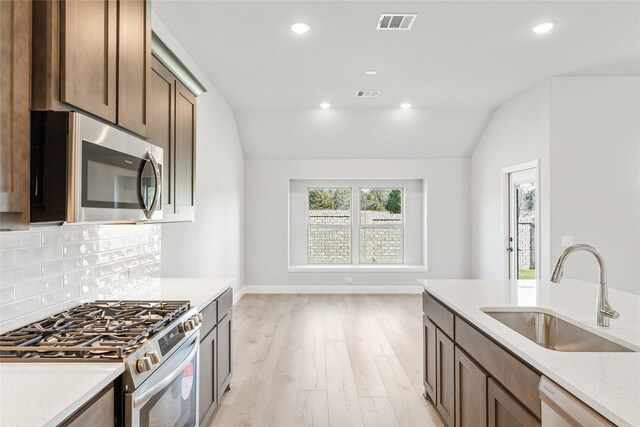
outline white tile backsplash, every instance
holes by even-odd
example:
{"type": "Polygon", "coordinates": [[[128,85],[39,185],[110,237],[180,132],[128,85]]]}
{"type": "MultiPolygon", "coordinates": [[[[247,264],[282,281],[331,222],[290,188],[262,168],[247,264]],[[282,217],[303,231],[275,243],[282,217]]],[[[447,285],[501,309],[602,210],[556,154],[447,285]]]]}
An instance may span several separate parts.
{"type": "Polygon", "coordinates": [[[26,231],[0,232],[0,334],[89,300],[122,298],[124,294],[145,284],[151,277],[158,277],[160,273],[161,225],[156,224],[146,225],[71,225],[55,228],[34,228],[26,231]]]}

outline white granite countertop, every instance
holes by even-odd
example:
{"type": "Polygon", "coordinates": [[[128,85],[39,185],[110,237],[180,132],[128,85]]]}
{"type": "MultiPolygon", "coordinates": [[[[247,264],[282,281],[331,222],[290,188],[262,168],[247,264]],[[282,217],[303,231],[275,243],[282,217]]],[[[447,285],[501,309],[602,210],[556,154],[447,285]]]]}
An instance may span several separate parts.
{"type": "Polygon", "coordinates": [[[124,372],[124,363],[6,363],[0,363],[0,426],[7,427],[54,426],[62,422],[124,372]]]}
{"type": "Polygon", "coordinates": [[[236,280],[235,278],[160,278],[152,279],[147,283],[129,291],[121,298],[128,299],[146,299],[151,300],[155,299],[172,300],[189,300],[191,304],[201,310],[222,294],[227,288],[231,287],[236,280]]]}
{"type": "Polygon", "coordinates": [[[559,352],[543,348],[483,312],[480,308],[529,307],[540,307],[553,311],[563,319],[631,348],[640,350],[640,296],[609,288],[609,300],[613,308],[621,313],[619,320],[611,320],[611,326],[607,328],[597,326],[595,313],[597,284],[567,279],[556,285],[548,281],[424,280],[419,281],[429,292],[474,325],[542,373],[560,385],[613,422],[622,426],[640,426],[640,352],[630,353],[581,353],[559,352]]]}

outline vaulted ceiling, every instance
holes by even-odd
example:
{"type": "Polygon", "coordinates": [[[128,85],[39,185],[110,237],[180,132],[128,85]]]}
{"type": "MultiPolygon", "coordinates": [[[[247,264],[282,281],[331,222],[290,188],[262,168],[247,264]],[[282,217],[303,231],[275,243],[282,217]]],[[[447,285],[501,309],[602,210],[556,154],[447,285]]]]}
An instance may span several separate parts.
{"type": "Polygon", "coordinates": [[[236,112],[245,153],[249,157],[351,157],[355,153],[365,153],[371,138],[359,137],[357,133],[338,138],[339,144],[330,144],[323,150],[299,145],[305,133],[294,126],[287,132],[286,116],[315,120],[338,131],[343,125],[329,120],[355,121],[352,129],[369,129],[373,136],[380,132],[394,134],[393,126],[402,126],[402,121],[395,120],[402,102],[412,103],[411,116],[417,122],[396,132],[397,138],[377,140],[379,156],[450,157],[468,156],[492,110],[514,96],[548,77],[559,75],[640,75],[640,2],[628,1],[239,1],[163,1],[153,2],[154,10],[217,87],[236,112]],[[389,12],[418,14],[411,31],[376,31],[379,14],[389,12]],[[556,27],[551,33],[540,35],[532,33],[531,26],[544,21],[555,21],[556,27]],[[298,20],[310,24],[312,30],[305,34],[294,34],[288,27],[298,20]],[[354,95],[358,89],[378,89],[381,94],[375,98],[359,98],[354,95]],[[321,102],[331,102],[331,113],[323,120],[316,110],[321,102]],[[364,70],[377,70],[377,75],[367,75],[364,70]]]}

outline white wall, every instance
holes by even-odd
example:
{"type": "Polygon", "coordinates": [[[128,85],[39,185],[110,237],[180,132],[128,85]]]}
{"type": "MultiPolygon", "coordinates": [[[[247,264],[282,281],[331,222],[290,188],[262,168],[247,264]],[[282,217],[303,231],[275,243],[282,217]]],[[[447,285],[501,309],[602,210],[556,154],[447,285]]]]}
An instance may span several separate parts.
{"type": "MultiPolygon", "coordinates": [[[[555,77],[521,94],[497,109],[471,158],[471,264],[473,278],[497,278],[502,277],[505,243],[502,239],[501,168],[536,159],[541,161],[540,203],[541,207],[541,276],[548,279],[551,267],[562,251],[561,236],[573,236],[574,243],[589,243],[602,251],[608,264],[609,286],[640,294],[640,160],[640,77],[555,77]]],[[[589,254],[575,254],[566,264],[565,277],[597,281],[597,265],[589,254]]]]}
{"type": "Polygon", "coordinates": [[[0,334],[42,319],[84,302],[99,299],[125,299],[148,283],[149,279],[160,275],[161,241],[161,224],[114,225],[71,224],[60,227],[39,226],[23,231],[6,231],[0,233],[0,334]]]}
{"type": "Polygon", "coordinates": [[[316,108],[295,110],[240,110],[236,112],[241,138],[247,158],[363,159],[460,158],[469,157],[491,115],[491,110],[484,108],[398,109],[347,109],[333,108],[325,110],[316,108]]]}
{"type": "Polygon", "coordinates": [[[541,240],[540,244],[541,253],[540,266],[542,277],[547,277],[549,273],[549,193],[549,82],[545,81],[510,100],[496,110],[478,144],[471,158],[470,164],[471,224],[471,269],[473,278],[499,279],[503,277],[503,266],[506,244],[503,240],[502,196],[502,169],[508,167],[534,160],[540,160],[539,200],[542,217],[540,223],[541,240]]]}
{"type": "Polygon", "coordinates": [[[298,286],[302,289],[311,287],[345,286],[345,277],[352,277],[354,290],[359,286],[415,286],[417,278],[469,278],[469,180],[467,159],[413,160],[309,160],[246,159],[245,164],[246,211],[246,285],[252,287],[298,286]],[[424,179],[426,183],[427,203],[427,254],[428,272],[394,272],[390,273],[338,272],[288,272],[288,214],[289,180],[294,179],[424,179]],[[264,213],[265,205],[271,208],[264,213]]]}
{"type": "Polygon", "coordinates": [[[152,28],[163,41],[189,68],[205,86],[208,91],[197,98],[197,118],[196,137],[197,141],[196,166],[196,220],[192,223],[164,224],[162,231],[162,275],[166,277],[204,277],[221,276],[238,278],[233,287],[237,290],[243,285],[244,257],[243,251],[244,237],[244,158],[233,111],[214,85],[205,76],[164,24],[153,14],[152,19],[152,28]]]}
{"type": "MultiPolygon", "coordinates": [[[[561,254],[561,235],[572,235],[575,243],[590,243],[602,252],[608,264],[609,286],[640,294],[640,77],[575,77],[570,78],[555,78],[551,80],[551,179],[552,185],[551,256],[554,261],[561,254]]],[[[590,254],[575,254],[567,261],[564,276],[592,281],[597,280],[597,266],[590,254]]]]}

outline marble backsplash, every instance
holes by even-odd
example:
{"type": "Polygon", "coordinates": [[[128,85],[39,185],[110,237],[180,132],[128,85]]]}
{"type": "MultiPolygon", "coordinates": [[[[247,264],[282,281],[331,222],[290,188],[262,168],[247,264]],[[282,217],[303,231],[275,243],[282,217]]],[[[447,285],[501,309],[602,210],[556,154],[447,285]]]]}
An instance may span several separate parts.
{"type": "Polygon", "coordinates": [[[27,231],[0,232],[0,334],[89,300],[121,298],[160,274],[161,242],[161,224],[138,224],[134,225],[70,225],[54,228],[33,228],[27,231]]]}

